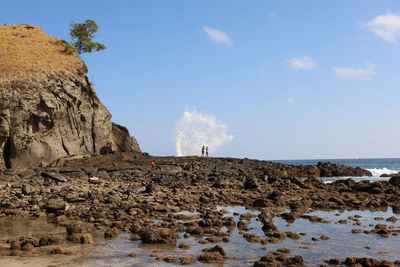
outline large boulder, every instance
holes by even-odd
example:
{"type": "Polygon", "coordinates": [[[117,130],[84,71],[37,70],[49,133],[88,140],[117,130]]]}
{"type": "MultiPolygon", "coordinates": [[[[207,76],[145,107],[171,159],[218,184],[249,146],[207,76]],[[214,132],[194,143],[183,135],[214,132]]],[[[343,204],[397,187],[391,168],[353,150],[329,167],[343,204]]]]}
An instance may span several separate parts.
{"type": "Polygon", "coordinates": [[[102,151],[108,152],[123,151],[140,152],[139,147],[134,139],[130,137],[127,129],[117,125],[112,125],[110,113],[100,101],[93,87],[86,75],[87,69],[83,61],[77,56],[64,53],[64,41],[48,35],[39,27],[26,24],[0,25],[0,47],[4,48],[0,54],[0,167],[15,168],[45,166],[57,159],[73,155],[85,155],[98,154],[102,151]]]}
{"type": "Polygon", "coordinates": [[[372,176],[372,174],[370,171],[363,169],[359,167],[354,168],[343,165],[327,162],[318,162],[317,167],[318,168],[320,173],[319,177],[339,177],[354,176],[358,177],[367,176],[372,176]]]}
{"type": "Polygon", "coordinates": [[[175,244],[177,239],[176,233],[171,229],[167,228],[146,227],[145,228],[139,230],[139,235],[143,243],[158,243],[171,244],[175,244]]]}
{"type": "Polygon", "coordinates": [[[391,177],[389,181],[389,183],[396,186],[400,186],[400,175],[396,175],[396,176],[391,177]]]}

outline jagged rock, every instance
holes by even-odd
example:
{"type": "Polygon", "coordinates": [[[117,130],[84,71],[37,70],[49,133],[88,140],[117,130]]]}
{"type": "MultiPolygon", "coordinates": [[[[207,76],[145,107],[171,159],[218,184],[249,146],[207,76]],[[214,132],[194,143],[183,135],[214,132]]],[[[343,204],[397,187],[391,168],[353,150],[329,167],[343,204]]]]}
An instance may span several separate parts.
{"type": "Polygon", "coordinates": [[[288,266],[304,266],[304,261],[302,256],[301,255],[298,255],[291,257],[287,259],[288,266]]]}
{"type": "Polygon", "coordinates": [[[245,180],[244,185],[244,189],[249,190],[253,190],[258,188],[258,186],[257,181],[255,177],[249,177],[245,180]]]}
{"type": "Polygon", "coordinates": [[[10,250],[21,250],[21,243],[18,241],[13,241],[10,246],[10,250]]]}
{"type": "Polygon", "coordinates": [[[28,184],[24,184],[22,187],[22,193],[25,194],[30,194],[34,192],[34,188],[28,184]]]}
{"type": "Polygon", "coordinates": [[[282,266],[281,263],[277,261],[273,255],[268,255],[266,256],[262,256],[260,260],[254,262],[254,267],[275,267],[282,266]]]}
{"type": "Polygon", "coordinates": [[[385,260],[376,260],[378,259],[363,257],[365,258],[357,257],[347,257],[344,263],[346,265],[354,266],[358,265],[363,266],[389,266],[387,267],[394,266],[394,264],[393,263],[385,260]]]}
{"type": "Polygon", "coordinates": [[[400,176],[394,176],[390,178],[389,183],[393,185],[400,186],[400,176]]]}
{"type": "Polygon", "coordinates": [[[49,236],[44,236],[40,238],[39,242],[39,246],[43,246],[54,245],[60,244],[63,240],[62,236],[47,235],[49,236]]]}
{"type": "Polygon", "coordinates": [[[81,235],[80,239],[80,243],[85,244],[90,244],[94,243],[94,240],[91,234],[89,233],[85,233],[81,235]]]}
{"type": "Polygon", "coordinates": [[[64,201],[60,200],[55,200],[53,201],[49,201],[47,205],[46,206],[46,210],[50,212],[54,212],[62,210],[65,210],[66,206],[66,203],[64,201]]]}
{"type": "Polygon", "coordinates": [[[112,131],[115,145],[116,143],[118,150],[118,151],[127,152],[136,152],[141,153],[141,151],[139,147],[139,145],[136,139],[130,136],[128,129],[125,127],[117,124],[113,122],[112,125],[112,131]]]}
{"type": "Polygon", "coordinates": [[[100,101],[86,75],[87,69],[84,63],[79,57],[63,53],[64,46],[62,40],[48,35],[39,27],[25,24],[1,25],[0,30],[3,35],[0,42],[11,49],[4,49],[5,53],[1,53],[0,80],[0,167],[15,168],[46,166],[58,159],[73,155],[81,155],[100,154],[100,152],[120,151],[141,152],[135,139],[130,137],[127,129],[111,122],[111,114],[100,101]],[[14,33],[22,34],[24,38],[18,37],[14,33]],[[13,60],[18,57],[19,63],[13,60]],[[47,59],[42,61],[37,57],[47,59]],[[34,57],[30,55],[39,55],[34,57]]]}
{"type": "Polygon", "coordinates": [[[34,246],[30,243],[25,243],[21,248],[21,250],[26,251],[30,251],[34,249],[34,246]]]}
{"type": "Polygon", "coordinates": [[[226,253],[224,249],[221,245],[217,245],[215,246],[210,248],[206,248],[202,250],[203,252],[198,258],[199,261],[207,263],[220,262],[224,261],[226,258],[226,253]]]}
{"type": "Polygon", "coordinates": [[[114,227],[109,229],[104,233],[105,240],[106,239],[112,239],[118,236],[119,232],[120,231],[116,228],[114,227]]]}
{"type": "Polygon", "coordinates": [[[355,176],[372,176],[371,172],[358,167],[354,168],[343,165],[331,163],[329,162],[318,162],[317,167],[318,168],[320,173],[319,176],[322,177],[336,177],[355,176]]]}
{"type": "Polygon", "coordinates": [[[160,243],[175,244],[177,238],[175,232],[172,230],[167,228],[163,228],[147,227],[148,228],[144,228],[139,231],[139,234],[143,243],[160,243]]]}

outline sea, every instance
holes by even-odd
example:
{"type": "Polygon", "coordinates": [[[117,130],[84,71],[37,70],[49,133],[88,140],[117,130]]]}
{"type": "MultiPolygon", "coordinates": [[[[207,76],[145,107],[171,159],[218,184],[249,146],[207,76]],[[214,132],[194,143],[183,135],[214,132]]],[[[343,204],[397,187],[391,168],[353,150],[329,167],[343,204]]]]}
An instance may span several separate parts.
{"type": "MultiPolygon", "coordinates": [[[[297,165],[315,165],[319,162],[328,162],[340,164],[352,167],[360,167],[364,169],[368,170],[372,173],[372,177],[354,177],[355,180],[387,180],[390,178],[379,177],[383,174],[396,174],[400,172],[400,158],[368,158],[366,159],[318,159],[296,160],[275,160],[272,162],[278,162],[286,164],[297,165]]],[[[338,178],[336,178],[326,180],[334,180],[338,178]]]]}

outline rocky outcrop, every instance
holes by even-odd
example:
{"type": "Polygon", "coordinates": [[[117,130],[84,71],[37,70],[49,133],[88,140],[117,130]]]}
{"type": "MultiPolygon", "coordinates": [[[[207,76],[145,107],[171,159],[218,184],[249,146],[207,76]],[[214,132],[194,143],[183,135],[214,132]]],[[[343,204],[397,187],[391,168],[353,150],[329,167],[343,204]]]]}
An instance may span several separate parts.
{"type": "Polygon", "coordinates": [[[118,151],[127,152],[136,152],[140,153],[141,151],[139,147],[139,145],[135,138],[131,137],[127,128],[123,126],[119,125],[115,123],[112,123],[112,130],[113,138],[114,142],[117,146],[118,151]]]}
{"type": "MultiPolygon", "coordinates": [[[[8,25],[0,30],[1,37],[0,42],[5,41],[14,42],[24,50],[24,42],[29,41],[43,42],[49,47],[49,51],[38,48],[31,53],[40,51],[42,57],[47,57],[57,62],[51,67],[58,68],[47,72],[43,65],[37,67],[43,69],[39,76],[35,76],[35,70],[27,69],[24,75],[11,72],[18,63],[9,60],[9,68],[0,68],[0,168],[20,168],[46,166],[58,159],[73,155],[80,155],[101,154],[118,151],[141,152],[135,138],[131,138],[127,129],[111,122],[111,114],[100,101],[86,75],[87,69],[84,63],[76,56],[63,54],[62,40],[46,35],[39,27],[28,25],[8,25]],[[20,41],[14,36],[22,36],[20,41]],[[69,62],[75,62],[70,67],[69,62]]],[[[8,53],[16,53],[15,57],[22,57],[24,64],[33,64],[37,62],[28,55],[22,55],[12,50],[8,53]]],[[[11,57],[7,55],[0,55],[0,61],[4,58],[11,57]]],[[[26,65],[19,67],[25,70],[26,65]]],[[[27,44],[26,49],[31,48],[27,44]]]]}
{"type": "Polygon", "coordinates": [[[360,177],[365,176],[372,176],[372,174],[370,171],[363,169],[359,167],[354,168],[343,165],[331,163],[329,162],[318,162],[319,176],[322,177],[335,177],[356,176],[360,177]]]}

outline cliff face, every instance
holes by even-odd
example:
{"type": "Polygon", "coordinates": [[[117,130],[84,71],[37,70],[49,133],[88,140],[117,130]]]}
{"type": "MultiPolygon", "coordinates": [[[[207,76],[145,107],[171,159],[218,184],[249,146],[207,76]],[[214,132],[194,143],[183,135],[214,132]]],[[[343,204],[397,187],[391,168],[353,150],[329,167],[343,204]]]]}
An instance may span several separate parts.
{"type": "Polygon", "coordinates": [[[37,26],[25,25],[10,25],[0,26],[0,167],[15,168],[45,166],[57,159],[72,155],[78,155],[108,153],[114,151],[122,151],[141,152],[135,139],[129,135],[127,129],[111,122],[111,115],[98,98],[94,89],[86,77],[87,70],[85,64],[76,56],[64,54],[62,40],[47,35],[37,26]]]}

